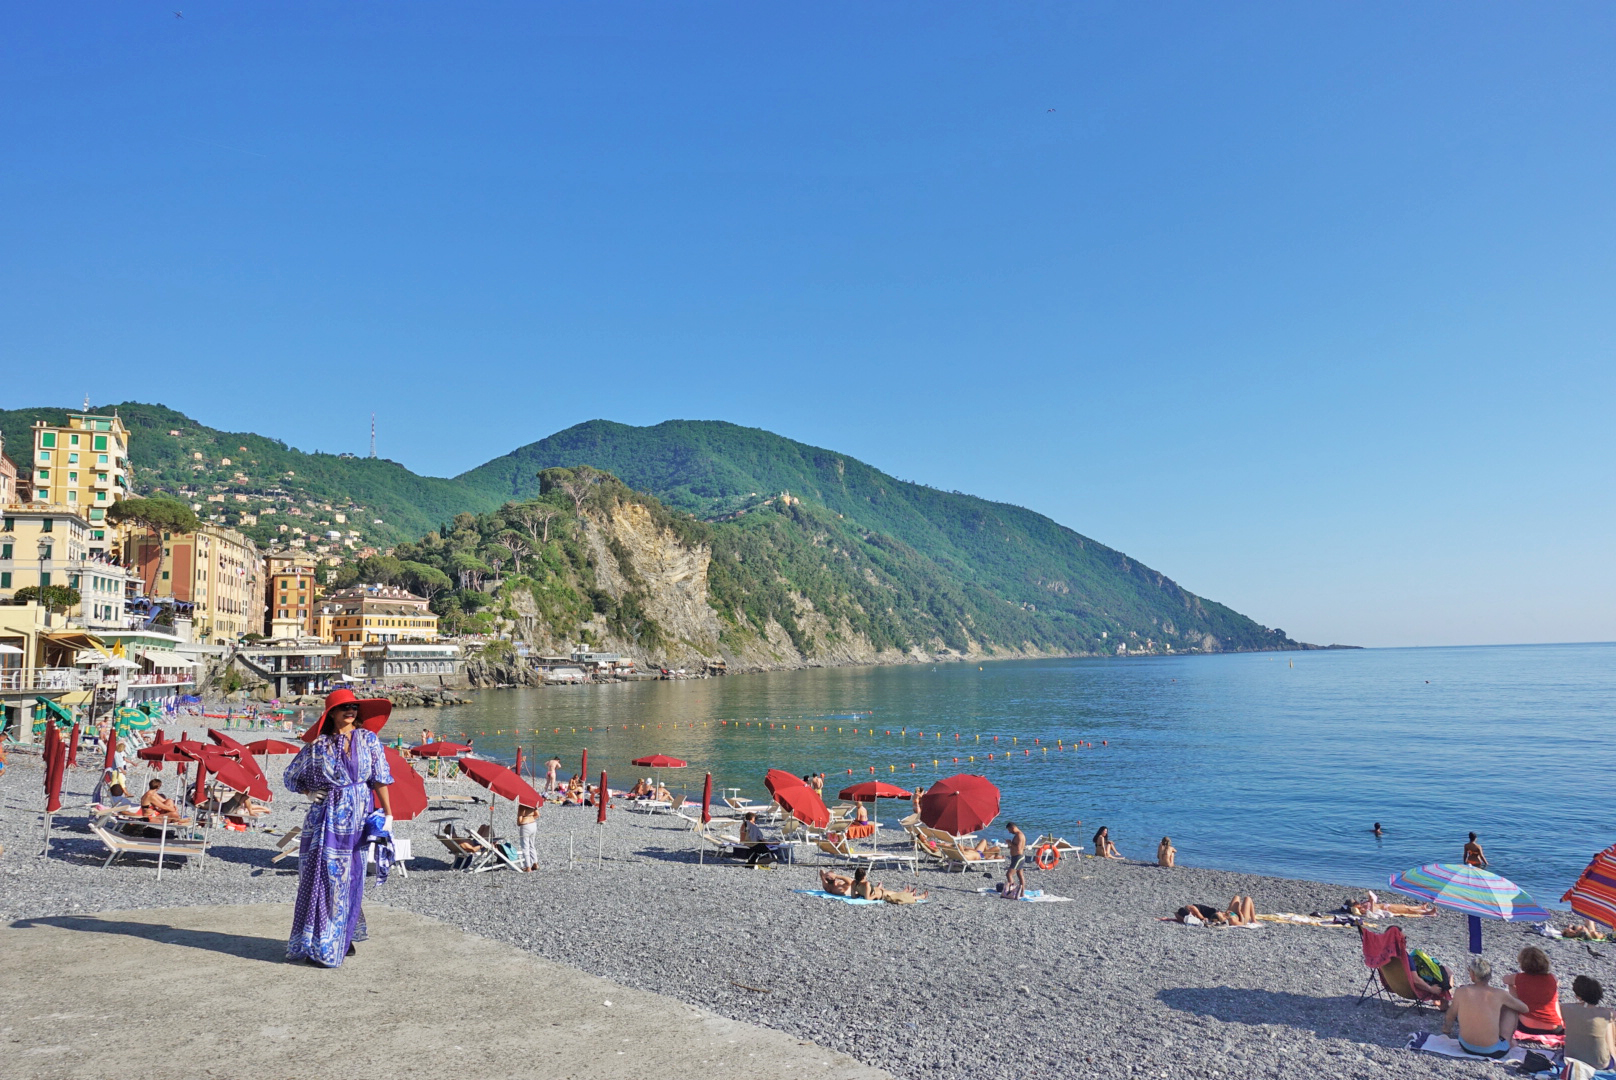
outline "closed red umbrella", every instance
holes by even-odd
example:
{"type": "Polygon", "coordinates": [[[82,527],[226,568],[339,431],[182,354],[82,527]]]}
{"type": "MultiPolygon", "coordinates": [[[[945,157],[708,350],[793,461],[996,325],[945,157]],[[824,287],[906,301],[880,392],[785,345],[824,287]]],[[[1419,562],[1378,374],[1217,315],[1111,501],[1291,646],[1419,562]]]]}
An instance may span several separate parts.
{"type": "Polygon", "coordinates": [[[712,790],[712,779],[711,774],[707,772],[704,782],[702,800],[701,820],[704,825],[711,821],[711,815],[710,806],[712,790]]]}
{"type": "Polygon", "coordinates": [[[513,771],[520,777],[523,775],[523,752],[521,747],[517,745],[515,762],[513,771]]]}
{"type": "Polygon", "coordinates": [[[294,755],[300,752],[302,747],[296,744],[276,739],[265,739],[246,744],[246,750],[253,755],[294,755]]]}
{"type": "Polygon", "coordinates": [[[72,727],[67,746],[67,754],[66,765],[71,766],[76,765],[80,732],[80,725],[76,722],[72,727]]]}
{"type": "Polygon", "coordinates": [[[1000,804],[1000,790],[984,777],[972,774],[958,774],[936,782],[920,799],[921,820],[927,825],[956,836],[972,833],[984,827],[998,815],[1000,804]]]}
{"type": "Polygon", "coordinates": [[[826,828],[830,821],[830,812],[818,794],[811,788],[800,783],[795,787],[783,787],[774,792],[775,801],[803,823],[813,828],[826,828]]]}
{"type": "Polygon", "coordinates": [[[53,721],[47,723],[46,737],[43,756],[45,768],[44,779],[46,798],[46,814],[52,814],[61,808],[61,791],[65,773],[67,756],[66,747],[53,721]]]}
{"type": "Polygon", "coordinates": [[[585,783],[587,781],[588,767],[588,751],[585,747],[582,752],[580,769],[579,770],[579,775],[584,778],[585,783]]]}
{"type": "Polygon", "coordinates": [[[473,748],[468,745],[444,741],[434,743],[425,744],[412,748],[411,752],[419,756],[454,757],[467,753],[473,748]]]}
{"type": "Polygon", "coordinates": [[[107,742],[103,770],[109,770],[114,768],[116,750],[118,742],[116,726],[108,728],[107,742]]]}
{"type": "Polygon", "coordinates": [[[911,798],[911,792],[891,784],[879,781],[866,781],[839,791],[838,798],[845,800],[864,802],[871,802],[879,798],[911,798]]]}
{"type": "Polygon", "coordinates": [[[473,780],[497,795],[526,806],[538,806],[543,803],[540,794],[508,768],[496,762],[479,758],[462,758],[459,762],[462,772],[473,780]]]}
{"type": "Polygon", "coordinates": [[[424,781],[398,750],[391,747],[384,747],[384,752],[393,780],[389,792],[392,815],[395,821],[412,820],[427,809],[429,801],[424,781]]]}
{"type": "Polygon", "coordinates": [[[604,824],[606,820],[607,806],[609,800],[607,772],[603,771],[600,777],[600,783],[597,795],[597,824],[604,824]]]}

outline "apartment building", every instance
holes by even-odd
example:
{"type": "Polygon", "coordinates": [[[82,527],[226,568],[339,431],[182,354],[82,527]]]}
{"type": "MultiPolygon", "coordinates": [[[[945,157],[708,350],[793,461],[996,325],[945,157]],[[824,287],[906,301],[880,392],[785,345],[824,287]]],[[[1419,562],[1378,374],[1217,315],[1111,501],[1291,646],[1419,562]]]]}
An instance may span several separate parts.
{"type": "Polygon", "coordinates": [[[234,530],[206,524],[193,533],[132,533],[127,541],[127,562],[138,574],[147,597],[155,599],[170,598],[188,607],[197,641],[231,645],[248,633],[261,633],[264,622],[264,564],[254,543],[234,530]]]}
{"type": "Polygon", "coordinates": [[[316,632],[317,605],[319,596],[315,581],[315,562],[307,554],[278,552],[265,554],[266,618],[263,633],[271,639],[297,638],[314,636],[316,632]]]}
{"type": "Polygon", "coordinates": [[[318,605],[317,629],[320,639],[350,645],[408,642],[434,642],[438,636],[438,617],[429,609],[427,600],[400,587],[379,585],[360,585],[335,591],[318,605]]]}
{"type": "Polygon", "coordinates": [[[119,417],[80,413],[69,414],[66,425],[51,425],[39,420],[33,427],[32,479],[33,501],[64,507],[83,515],[89,524],[88,542],[92,551],[105,555],[116,553],[116,536],[109,533],[106,520],[107,509],[130,494],[129,433],[119,417]]]}
{"type": "Polygon", "coordinates": [[[9,506],[0,511],[0,601],[10,602],[18,589],[59,585],[77,590],[82,602],[67,614],[90,630],[123,628],[127,623],[125,602],[130,573],[91,545],[92,528],[83,515],[66,508],[31,504],[9,506]]]}

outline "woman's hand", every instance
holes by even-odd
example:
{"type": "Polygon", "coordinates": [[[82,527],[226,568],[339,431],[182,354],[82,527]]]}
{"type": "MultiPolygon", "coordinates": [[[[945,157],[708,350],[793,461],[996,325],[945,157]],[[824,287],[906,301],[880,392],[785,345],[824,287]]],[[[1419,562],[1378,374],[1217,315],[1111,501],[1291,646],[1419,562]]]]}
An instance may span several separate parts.
{"type": "Polygon", "coordinates": [[[316,805],[323,804],[330,792],[322,789],[309,794],[310,801],[316,805]]]}

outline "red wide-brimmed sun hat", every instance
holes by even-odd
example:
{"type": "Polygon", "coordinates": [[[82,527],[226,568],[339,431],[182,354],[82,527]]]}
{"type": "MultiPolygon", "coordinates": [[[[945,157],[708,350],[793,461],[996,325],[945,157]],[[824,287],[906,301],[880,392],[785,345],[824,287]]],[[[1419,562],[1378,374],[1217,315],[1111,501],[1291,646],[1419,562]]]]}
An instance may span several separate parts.
{"type": "Polygon", "coordinates": [[[333,708],[347,704],[357,704],[359,708],[358,725],[376,733],[380,732],[389,717],[392,703],[387,699],[359,699],[351,689],[341,688],[326,696],[323,712],[320,717],[301,737],[304,742],[312,742],[321,732],[327,717],[333,708]]]}

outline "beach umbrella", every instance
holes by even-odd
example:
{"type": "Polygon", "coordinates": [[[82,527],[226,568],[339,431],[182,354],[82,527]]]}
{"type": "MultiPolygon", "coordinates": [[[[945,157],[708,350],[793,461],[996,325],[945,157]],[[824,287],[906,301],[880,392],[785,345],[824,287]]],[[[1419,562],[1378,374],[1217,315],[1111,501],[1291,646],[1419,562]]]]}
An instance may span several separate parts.
{"type": "Polygon", "coordinates": [[[1520,887],[1502,876],[1480,868],[1462,864],[1433,863],[1420,866],[1389,876],[1389,887],[1405,893],[1423,897],[1439,905],[1465,912],[1469,919],[1469,946],[1471,953],[1481,953],[1481,917],[1510,921],[1547,922],[1551,917],[1520,887]]]}
{"type": "Polygon", "coordinates": [[[209,728],[207,732],[209,739],[215,744],[227,750],[233,750],[244,756],[252,753],[247,746],[218,730],[209,728]]]}
{"type": "Polygon", "coordinates": [[[1616,928],[1616,844],[1596,854],[1571,889],[1562,896],[1562,901],[1569,902],[1571,910],[1587,918],[1616,928]]]}
{"type": "Polygon", "coordinates": [[[660,768],[685,768],[688,764],[683,760],[660,754],[655,754],[635,759],[631,762],[634,766],[653,768],[656,772],[655,778],[656,782],[660,787],[660,768]]]}
{"type": "Polygon", "coordinates": [[[706,824],[711,821],[711,813],[710,806],[712,790],[712,777],[710,772],[705,775],[703,790],[701,812],[701,823],[706,824]]]}
{"type": "Polygon", "coordinates": [[[392,815],[395,821],[412,820],[428,808],[429,801],[424,781],[398,750],[384,746],[384,752],[393,780],[389,793],[392,815]]]}
{"type": "Polygon", "coordinates": [[[998,814],[1000,806],[1000,790],[984,777],[972,774],[959,774],[937,781],[920,799],[921,818],[926,825],[957,836],[973,833],[989,824],[998,814]]]}
{"type": "Polygon", "coordinates": [[[276,739],[265,739],[246,744],[246,750],[253,755],[296,755],[303,748],[296,744],[276,739]]]}
{"type": "Polygon", "coordinates": [[[797,820],[810,827],[823,829],[829,825],[830,813],[820,796],[812,788],[800,783],[795,787],[782,787],[774,793],[775,800],[797,820]]]}
{"type": "Polygon", "coordinates": [[[472,748],[468,745],[444,741],[426,744],[412,748],[411,752],[419,756],[454,757],[470,752],[472,748]]]}
{"type": "Polygon", "coordinates": [[[880,781],[866,781],[843,789],[838,795],[839,799],[869,803],[874,806],[877,800],[883,798],[896,798],[907,799],[911,797],[912,793],[895,785],[880,781]]]}
{"type": "Polygon", "coordinates": [[[608,781],[607,773],[603,771],[600,776],[600,783],[596,798],[597,806],[597,824],[604,824],[606,820],[607,808],[609,800],[608,781]]]}
{"type": "Polygon", "coordinates": [[[108,731],[107,742],[104,760],[104,771],[113,769],[115,764],[115,758],[118,741],[118,733],[115,727],[108,731]]]}
{"type": "Polygon", "coordinates": [[[800,776],[782,770],[770,768],[766,773],[764,780],[765,785],[770,794],[775,797],[777,802],[779,791],[794,787],[803,787],[807,786],[800,776]]]}
{"type": "Polygon", "coordinates": [[[507,767],[490,760],[479,758],[462,758],[459,762],[462,771],[470,778],[496,795],[527,806],[538,806],[543,804],[540,794],[507,767]]]}
{"type": "Polygon", "coordinates": [[[75,722],[72,727],[67,746],[67,755],[66,764],[74,767],[77,763],[78,744],[81,730],[79,723],[75,722]]]}
{"type": "Polygon", "coordinates": [[[45,765],[44,782],[46,793],[46,814],[53,814],[61,808],[61,791],[65,773],[67,756],[66,747],[54,725],[48,725],[42,757],[45,765]]]}
{"type": "Polygon", "coordinates": [[[243,792],[261,801],[269,801],[272,797],[272,792],[262,774],[251,771],[242,762],[205,748],[200,752],[190,751],[198,764],[198,775],[193,800],[198,806],[204,801],[206,776],[211,772],[220,782],[238,792],[243,792]]]}
{"type": "Polygon", "coordinates": [[[588,751],[586,746],[582,752],[580,769],[579,770],[579,775],[584,778],[584,782],[587,783],[588,767],[588,751]]]}

